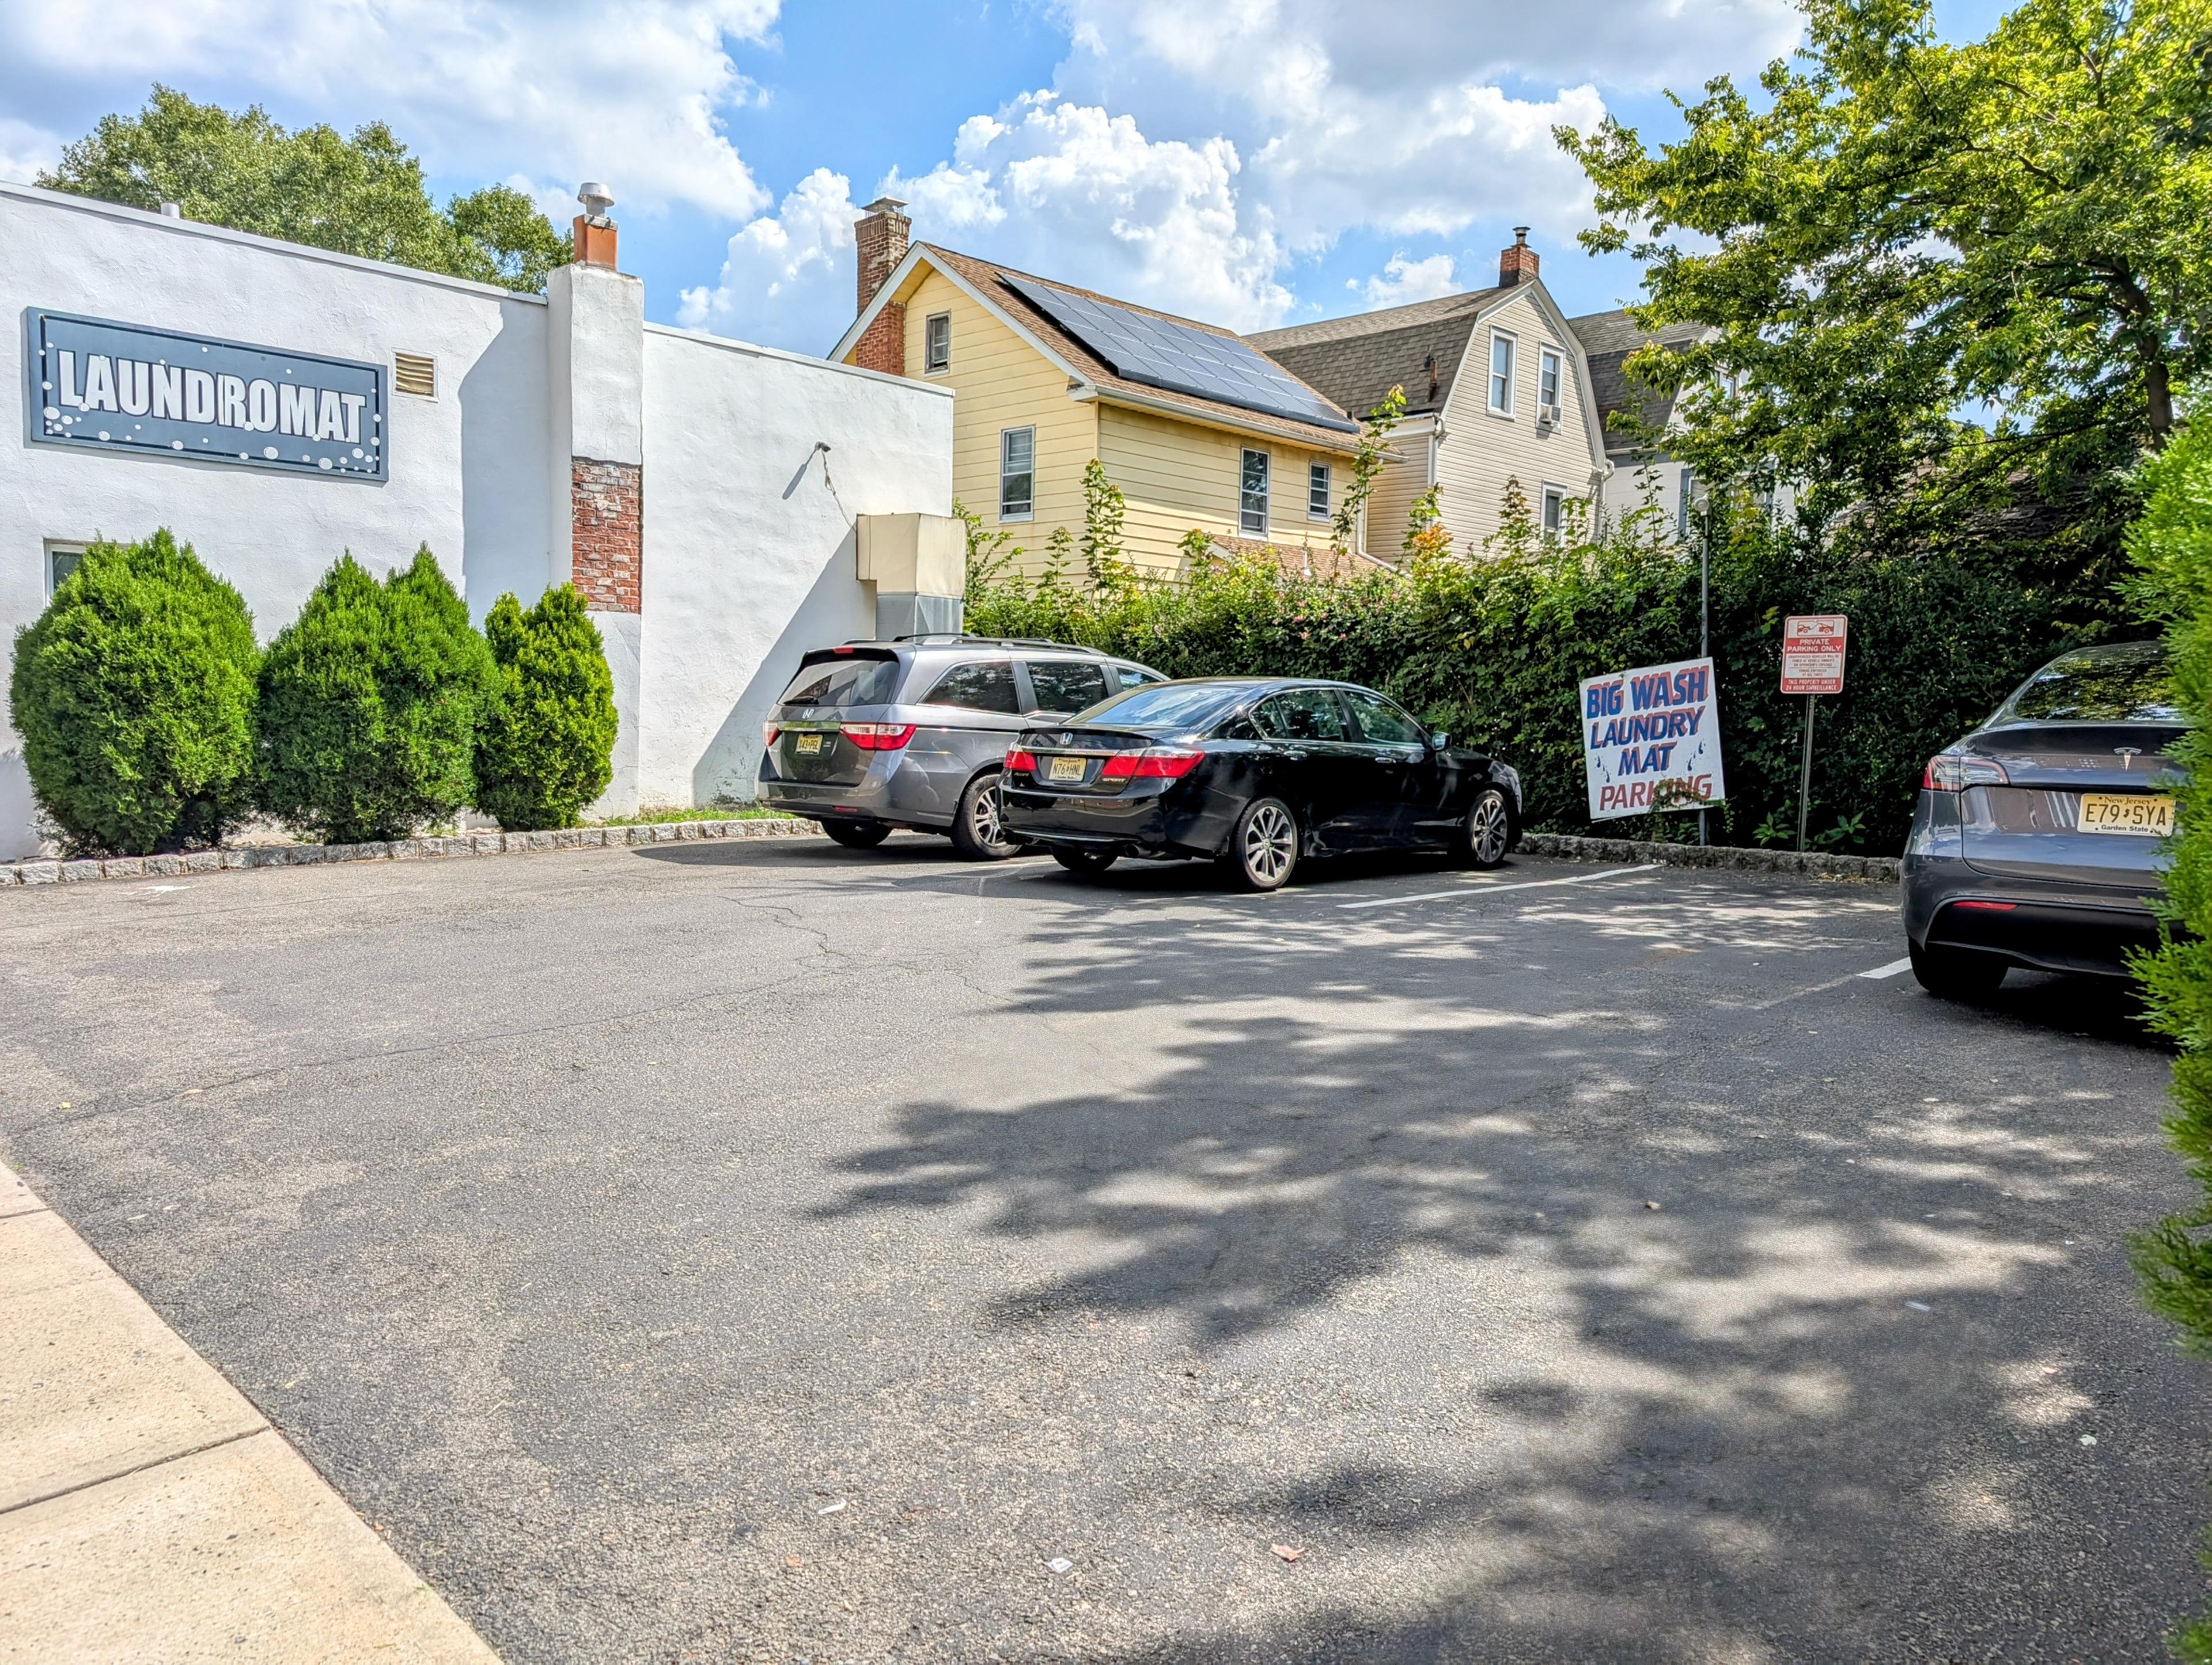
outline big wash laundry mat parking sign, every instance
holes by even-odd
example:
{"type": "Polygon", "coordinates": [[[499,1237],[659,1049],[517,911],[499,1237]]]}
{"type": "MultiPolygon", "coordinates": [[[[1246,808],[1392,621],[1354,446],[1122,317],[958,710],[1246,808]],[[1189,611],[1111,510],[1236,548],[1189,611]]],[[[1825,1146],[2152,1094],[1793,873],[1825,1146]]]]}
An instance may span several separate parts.
{"type": "Polygon", "coordinates": [[[27,363],[35,440],[45,443],[195,459],[205,462],[383,480],[390,449],[384,429],[384,376],[381,366],[37,310],[29,316],[32,351],[27,363]]]}
{"type": "Polygon", "coordinates": [[[1725,796],[1713,663],[1701,658],[1592,678],[1579,684],[1590,818],[1595,820],[1668,810],[1697,809],[1720,802],[1725,796]]]}

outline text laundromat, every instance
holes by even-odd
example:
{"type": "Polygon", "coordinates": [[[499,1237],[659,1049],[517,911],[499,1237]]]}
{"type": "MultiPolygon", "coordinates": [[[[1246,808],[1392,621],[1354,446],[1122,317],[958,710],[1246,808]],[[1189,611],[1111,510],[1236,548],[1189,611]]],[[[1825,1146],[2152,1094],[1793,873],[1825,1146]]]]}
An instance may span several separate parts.
{"type": "Polygon", "coordinates": [[[78,354],[64,349],[57,351],[53,392],[58,410],[145,416],[349,445],[375,444],[375,436],[362,438],[362,415],[368,398],[361,393],[189,368],[171,363],[86,354],[79,382],[78,354]]]}

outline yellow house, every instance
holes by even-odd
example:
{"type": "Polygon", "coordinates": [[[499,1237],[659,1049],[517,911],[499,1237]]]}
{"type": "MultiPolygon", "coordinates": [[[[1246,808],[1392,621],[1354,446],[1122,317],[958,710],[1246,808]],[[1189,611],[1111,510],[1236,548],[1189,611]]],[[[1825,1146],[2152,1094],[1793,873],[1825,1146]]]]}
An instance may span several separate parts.
{"type": "Polygon", "coordinates": [[[1230,331],[1120,301],[926,244],[909,244],[902,204],[884,198],[858,223],[860,312],[830,356],[859,367],[943,383],[955,390],[954,493],[990,533],[1007,532],[1025,570],[1038,570],[1056,528],[1079,541],[1085,527],[1084,471],[1095,458],[1127,500],[1122,548],[1139,568],[1164,576],[1179,573],[1187,559],[1182,544],[1194,528],[1226,550],[1272,546],[1292,568],[1330,568],[1332,529],[1358,438],[1358,426],[1340,408],[1230,331]]]}

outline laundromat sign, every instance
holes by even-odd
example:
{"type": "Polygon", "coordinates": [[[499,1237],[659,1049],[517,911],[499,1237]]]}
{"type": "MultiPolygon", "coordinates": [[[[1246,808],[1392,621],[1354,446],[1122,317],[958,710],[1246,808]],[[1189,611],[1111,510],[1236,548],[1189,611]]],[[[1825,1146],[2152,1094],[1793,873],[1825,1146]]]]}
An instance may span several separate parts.
{"type": "Polygon", "coordinates": [[[40,310],[29,314],[28,390],[34,441],[76,447],[194,458],[214,463],[383,481],[388,466],[382,367],[40,310]]]}

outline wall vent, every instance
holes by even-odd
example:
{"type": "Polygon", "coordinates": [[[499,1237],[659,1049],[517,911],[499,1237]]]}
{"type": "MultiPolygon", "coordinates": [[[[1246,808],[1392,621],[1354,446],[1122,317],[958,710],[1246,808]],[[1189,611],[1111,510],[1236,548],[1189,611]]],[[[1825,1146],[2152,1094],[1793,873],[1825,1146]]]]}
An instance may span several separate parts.
{"type": "Polygon", "coordinates": [[[433,357],[402,352],[394,355],[394,385],[398,392],[427,398],[436,398],[436,363],[433,357]]]}

